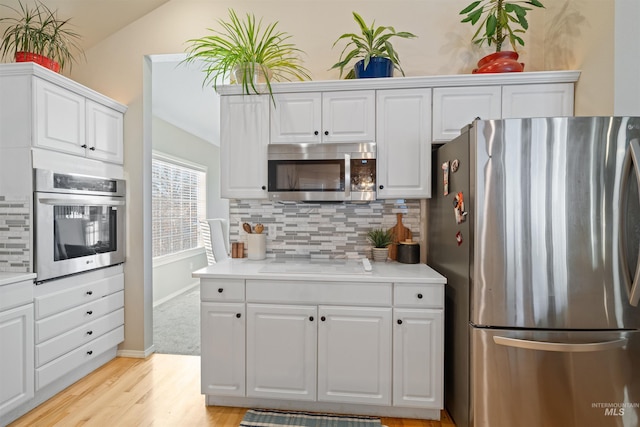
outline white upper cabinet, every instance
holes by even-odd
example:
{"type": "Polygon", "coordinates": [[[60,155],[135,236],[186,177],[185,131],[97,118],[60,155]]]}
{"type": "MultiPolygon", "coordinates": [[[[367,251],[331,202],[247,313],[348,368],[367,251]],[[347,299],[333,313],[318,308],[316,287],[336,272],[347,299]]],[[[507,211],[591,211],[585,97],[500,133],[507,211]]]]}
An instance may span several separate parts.
{"type": "Polygon", "coordinates": [[[268,95],[255,95],[251,96],[238,95],[221,97],[221,196],[226,198],[267,199],[267,149],[269,134],[269,104],[271,100],[268,95]]]}
{"type": "Polygon", "coordinates": [[[497,119],[501,117],[501,86],[474,86],[470,87],[457,87],[437,88],[433,89],[433,141],[448,141],[460,135],[461,128],[469,124],[478,117],[482,119],[497,119]]]}
{"type": "MultiPolygon", "coordinates": [[[[64,155],[51,155],[66,164],[77,163],[79,157],[120,165],[123,164],[123,128],[125,106],[76,82],[33,63],[0,64],[0,115],[0,148],[18,148],[32,151],[42,158],[48,157],[51,153],[40,149],[51,150],[64,155]]],[[[99,163],[87,162],[93,169],[99,163]]]]}
{"type": "Polygon", "coordinates": [[[86,134],[87,156],[94,159],[118,163],[123,163],[123,123],[124,119],[122,114],[110,108],[87,99],[86,104],[86,134]]]}
{"type": "Polygon", "coordinates": [[[376,115],[375,90],[358,90],[356,91],[283,93],[274,95],[275,104],[271,105],[271,120],[270,143],[324,143],[347,142],[375,142],[376,115]]]}
{"type": "Polygon", "coordinates": [[[431,197],[431,89],[392,89],[377,91],[377,175],[376,179],[378,187],[377,192],[378,199],[413,198],[419,199],[431,197]]]}
{"type": "Polygon", "coordinates": [[[34,80],[35,92],[35,120],[34,124],[35,130],[33,144],[38,147],[52,149],[77,155],[85,155],[87,146],[85,128],[85,98],[59,86],[37,78],[34,80]]]}
{"type": "Polygon", "coordinates": [[[537,84],[515,85],[504,86],[502,90],[502,118],[508,118],[543,117],[566,116],[572,116],[574,113],[574,83],[558,83],[556,84],[537,84]]]}

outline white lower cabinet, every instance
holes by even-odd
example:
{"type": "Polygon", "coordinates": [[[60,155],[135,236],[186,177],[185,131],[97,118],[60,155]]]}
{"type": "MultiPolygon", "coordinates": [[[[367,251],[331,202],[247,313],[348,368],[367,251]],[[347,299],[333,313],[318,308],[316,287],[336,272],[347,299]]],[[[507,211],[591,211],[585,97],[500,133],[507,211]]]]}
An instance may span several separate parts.
{"type": "Polygon", "coordinates": [[[34,369],[33,364],[34,358],[33,335],[33,304],[31,303],[19,307],[0,312],[0,416],[30,399],[34,396],[34,369]]]}
{"type": "Polygon", "coordinates": [[[317,307],[300,305],[247,304],[247,396],[289,399],[296,400],[316,400],[316,353],[317,331],[317,307]]]}
{"type": "Polygon", "coordinates": [[[245,396],[245,303],[229,303],[201,302],[201,393],[206,394],[211,394],[227,396],[245,396]]]}
{"type": "Polygon", "coordinates": [[[272,407],[276,399],[280,408],[375,413],[389,413],[393,416],[438,417],[443,404],[443,315],[444,293],[442,284],[385,283],[277,280],[271,279],[201,279],[201,301],[202,393],[208,396],[207,404],[238,405],[254,405],[261,402],[272,407]]]}
{"type": "Polygon", "coordinates": [[[394,312],[393,373],[393,406],[400,406],[438,409],[443,407],[443,309],[401,309],[395,308],[394,312]]]}
{"type": "Polygon", "coordinates": [[[391,405],[391,308],[320,306],[319,311],[320,320],[318,338],[318,401],[391,405]]]}

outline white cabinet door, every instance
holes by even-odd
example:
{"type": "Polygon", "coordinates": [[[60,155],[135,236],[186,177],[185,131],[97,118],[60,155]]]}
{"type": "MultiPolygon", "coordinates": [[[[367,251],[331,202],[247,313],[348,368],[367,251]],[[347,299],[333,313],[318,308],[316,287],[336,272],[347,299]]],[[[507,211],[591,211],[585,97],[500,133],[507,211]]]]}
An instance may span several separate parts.
{"type": "Polygon", "coordinates": [[[443,311],[439,309],[394,309],[393,354],[393,406],[443,409],[443,311]]]}
{"type": "Polygon", "coordinates": [[[375,113],[376,109],[375,100],[375,90],[359,90],[355,91],[289,93],[274,94],[275,105],[271,104],[271,118],[270,143],[326,143],[349,142],[375,142],[375,113]]]}
{"type": "Polygon", "coordinates": [[[34,78],[35,94],[34,146],[51,149],[78,155],[85,155],[86,142],[85,129],[85,98],[79,95],[44,80],[34,78]]]}
{"type": "Polygon", "coordinates": [[[502,118],[550,117],[559,116],[572,116],[574,113],[574,83],[557,83],[555,84],[545,84],[513,85],[503,86],[502,93],[502,118]]]}
{"type": "Polygon", "coordinates": [[[321,118],[322,110],[322,96],[320,92],[305,92],[303,93],[290,93],[274,94],[274,103],[271,103],[271,116],[270,143],[317,143],[321,142],[321,131],[322,122],[321,118]]]}
{"type": "Polygon", "coordinates": [[[12,309],[0,312],[0,416],[34,397],[34,322],[33,303],[12,309]]]}
{"type": "Polygon", "coordinates": [[[469,87],[433,88],[433,141],[448,141],[460,135],[461,128],[469,124],[478,117],[482,119],[501,119],[501,86],[473,86],[469,87]]]}
{"type": "Polygon", "coordinates": [[[431,89],[392,89],[377,91],[377,151],[377,198],[382,199],[409,198],[429,198],[431,194],[431,89]]]}
{"type": "Polygon", "coordinates": [[[221,196],[225,198],[250,199],[267,199],[267,148],[269,137],[269,105],[271,101],[268,95],[236,95],[232,96],[222,96],[221,102],[221,196]]]}
{"type": "Polygon", "coordinates": [[[375,91],[371,90],[328,92],[323,93],[322,108],[322,142],[375,142],[376,136],[376,106],[375,91]]]}
{"type": "Polygon", "coordinates": [[[330,306],[320,306],[318,313],[320,320],[318,327],[318,401],[386,405],[391,405],[391,308],[344,307],[330,306]]]}
{"type": "Polygon", "coordinates": [[[123,163],[123,114],[119,112],[90,100],[86,100],[86,133],[87,157],[110,162],[121,164],[123,163]]]}
{"type": "Polygon", "coordinates": [[[247,304],[247,397],[278,398],[292,400],[316,400],[316,373],[317,307],[310,306],[247,304]]]}
{"type": "Polygon", "coordinates": [[[201,302],[201,392],[206,395],[239,396],[245,396],[245,310],[244,303],[217,303],[201,302]]]}

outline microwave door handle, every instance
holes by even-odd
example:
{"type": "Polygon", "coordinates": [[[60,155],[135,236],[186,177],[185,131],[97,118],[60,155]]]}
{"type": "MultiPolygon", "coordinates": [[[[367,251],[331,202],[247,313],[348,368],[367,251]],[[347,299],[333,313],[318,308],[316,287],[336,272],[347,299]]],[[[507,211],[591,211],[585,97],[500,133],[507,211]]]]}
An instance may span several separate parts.
{"type": "Polygon", "coordinates": [[[624,244],[626,237],[625,230],[623,229],[624,219],[624,206],[626,202],[626,193],[629,183],[629,178],[633,166],[638,186],[639,192],[638,196],[640,199],[640,141],[637,139],[631,139],[623,165],[622,170],[618,211],[619,212],[618,225],[618,237],[620,258],[625,281],[628,293],[629,301],[632,306],[638,306],[640,299],[640,253],[638,257],[635,274],[629,278],[629,262],[627,252],[624,244]]]}
{"type": "Polygon", "coordinates": [[[610,350],[622,347],[627,344],[627,338],[622,338],[610,341],[586,343],[563,343],[539,341],[518,339],[499,336],[494,336],[493,340],[496,344],[504,346],[524,349],[545,351],[562,352],[594,352],[610,350]]]}
{"type": "Polygon", "coordinates": [[[43,204],[50,205],[78,206],[88,205],[99,206],[124,206],[126,201],[120,200],[105,200],[98,198],[69,199],[58,198],[39,198],[38,201],[43,204]]]}
{"type": "Polygon", "coordinates": [[[345,154],[345,190],[344,195],[345,193],[345,199],[349,200],[351,197],[351,158],[350,154],[345,154]]]}

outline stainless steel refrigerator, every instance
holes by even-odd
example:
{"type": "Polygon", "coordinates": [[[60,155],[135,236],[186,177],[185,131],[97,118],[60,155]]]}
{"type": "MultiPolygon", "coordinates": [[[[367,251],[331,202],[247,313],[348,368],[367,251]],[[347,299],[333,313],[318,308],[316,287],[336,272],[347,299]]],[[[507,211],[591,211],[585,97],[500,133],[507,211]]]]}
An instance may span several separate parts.
{"type": "Polygon", "coordinates": [[[428,264],[447,277],[445,319],[445,406],[458,427],[573,427],[640,426],[640,418],[640,236],[640,117],[574,117],[475,121],[458,138],[439,147],[434,158],[433,198],[429,201],[428,238],[428,264]]]}

